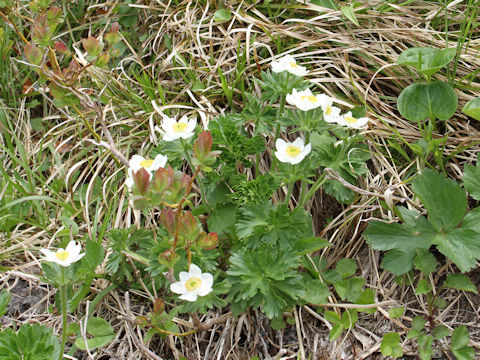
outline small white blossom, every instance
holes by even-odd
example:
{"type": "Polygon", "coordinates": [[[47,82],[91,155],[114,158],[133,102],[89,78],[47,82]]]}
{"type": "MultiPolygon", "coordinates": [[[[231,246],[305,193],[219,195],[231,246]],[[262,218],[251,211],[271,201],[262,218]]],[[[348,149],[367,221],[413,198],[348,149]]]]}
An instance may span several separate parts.
{"type": "Polygon", "coordinates": [[[161,122],[161,126],[163,130],[163,141],[172,141],[181,138],[185,139],[189,138],[194,135],[194,131],[197,124],[196,119],[192,119],[188,120],[187,116],[183,116],[178,122],[174,119],[165,116],[161,122]]]}
{"type": "Polygon", "coordinates": [[[353,117],[351,112],[347,112],[347,113],[340,117],[338,121],[337,122],[341,125],[356,129],[362,129],[366,127],[370,119],[366,117],[358,118],[353,117]]]}
{"type": "Polygon", "coordinates": [[[321,106],[323,111],[323,116],[324,120],[328,123],[338,123],[341,119],[340,110],[341,112],[340,108],[333,106],[333,99],[330,97],[324,94],[322,94],[323,96],[321,100],[322,102],[321,106]]]}
{"type": "Polygon", "coordinates": [[[290,104],[295,106],[303,111],[308,111],[316,108],[322,105],[323,94],[319,95],[314,95],[308,87],[306,90],[300,91],[293,89],[291,94],[286,95],[286,101],[290,104]]]}
{"type": "Polygon", "coordinates": [[[81,245],[76,243],[75,241],[70,241],[65,249],[60,248],[55,252],[45,249],[40,250],[45,257],[44,260],[50,262],[54,262],[62,266],[66,267],[79,260],[86,254],[80,254],[81,249],[81,245]]]}
{"type": "Polygon", "coordinates": [[[280,162],[285,162],[289,163],[293,165],[297,164],[303,160],[311,151],[311,144],[304,145],[303,140],[299,137],[292,143],[286,142],[280,138],[276,140],[276,150],[275,155],[280,162]]]}
{"type": "Polygon", "coordinates": [[[149,174],[151,179],[152,172],[157,170],[161,167],[164,167],[167,161],[167,156],[159,154],[153,159],[146,159],[142,156],[138,155],[133,155],[129,162],[128,177],[125,183],[128,188],[132,187],[134,183],[133,176],[133,172],[138,172],[143,167],[149,174]]]}
{"type": "Polygon", "coordinates": [[[297,65],[296,61],[293,56],[289,55],[285,55],[285,56],[281,58],[277,61],[272,61],[271,65],[272,67],[272,71],[278,73],[285,71],[287,71],[292,74],[298,76],[305,76],[308,72],[305,67],[297,65]]]}
{"type": "Polygon", "coordinates": [[[213,275],[209,273],[202,273],[201,269],[196,265],[192,263],[190,267],[188,272],[180,272],[179,277],[181,281],[170,284],[170,290],[175,293],[181,294],[180,299],[193,302],[196,301],[198,296],[204,296],[212,291],[213,279],[213,275]]]}

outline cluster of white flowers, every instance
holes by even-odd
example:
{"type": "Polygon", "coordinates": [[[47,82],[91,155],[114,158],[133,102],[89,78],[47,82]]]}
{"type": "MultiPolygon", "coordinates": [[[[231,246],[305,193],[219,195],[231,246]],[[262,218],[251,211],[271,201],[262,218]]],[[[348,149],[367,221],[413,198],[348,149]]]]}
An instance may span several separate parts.
{"type": "Polygon", "coordinates": [[[160,168],[165,166],[167,161],[167,156],[159,154],[153,159],[146,159],[142,156],[138,155],[133,155],[129,162],[128,174],[128,178],[127,178],[125,183],[128,188],[132,187],[134,183],[133,172],[138,172],[141,168],[145,169],[148,173],[151,180],[152,173],[160,168]]]}

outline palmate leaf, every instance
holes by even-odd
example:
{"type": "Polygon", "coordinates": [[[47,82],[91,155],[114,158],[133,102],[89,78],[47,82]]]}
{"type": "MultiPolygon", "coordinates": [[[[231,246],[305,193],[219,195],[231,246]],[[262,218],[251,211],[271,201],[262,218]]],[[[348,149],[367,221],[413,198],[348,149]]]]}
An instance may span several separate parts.
{"type": "Polygon", "coordinates": [[[471,164],[466,164],[464,168],[463,181],[465,187],[471,197],[476,200],[480,200],[480,170],[479,163],[477,160],[477,166],[469,165],[471,164]]]}
{"type": "Polygon", "coordinates": [[[465,272],[469,271],[475,267],[476,259],[480,259],[480,234],[470,229],[457,228],[443,234],[439,234],[434,238],[433,242],[437,247],[438,250],[456,264],[461,271],[465,272]]]}

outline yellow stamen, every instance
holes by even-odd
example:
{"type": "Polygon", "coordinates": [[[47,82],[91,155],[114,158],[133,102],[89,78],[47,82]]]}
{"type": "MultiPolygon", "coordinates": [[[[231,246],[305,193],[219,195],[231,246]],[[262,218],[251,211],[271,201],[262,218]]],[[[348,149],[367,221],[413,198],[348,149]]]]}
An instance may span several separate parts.
{"type": "Polygon", "coordinates": [[[293,68],[297,68],[299,66],[294,62],[290,62],[290,66],[293,68]]]}
{"type": "Polygon", "coordinates": [[[140,162],[140,166],[144,168],[148,168],[151,167],[154,161],[154,160],[149,159],[145,159],[140,162]]]}
{"type": "Polygon", "coordinates": [[[64,251],[60,251],[55,253],[56,258],[62,261],[66,261],[69,257],[69,252],[65,250],[64,251]]]}
{"type": "Polygon", "coordinates": [[[357,119],[353,117],[349,116],[345,116],[344,118],[347,123],[352,124],[356,123],[357,121],[357,119]]]}
{"type": "Polygon", "coordinates": [[[287,147],[285,151],[288,156],[293,157],[297,156],[301,151],[302,150],[298,147],[293,145],[291,145],[287,147]]]}
{"type": "Polygon", "coordinates": [[[316,97],[313,95],[309,95],[307,96],[303,95],[302,97],[301,95],[301,100],[303,100],[308,99],[310,102],[315,103],[318,101],[316,97]]]}
{"type": "Polygon", "coordinates": [[[173,131],[176,132],[184,132],[187,127],[187,123],[183,122],[179,122],[173,125],[173,131]]]}
{"type": "Polygon", "coordinates": [[[331,106],[327,106],[325,112],[327,115],[331,115],[332,111],[332,107],[331,106]]]}
{"type": "Polygon", "coordinates": [[[186,287],[187,291],[193,291],[197,289],[201,286],[202,282],[203,281],[199,278],[194,276],[188,279],[185,284],[185,289],[186,287]]]}

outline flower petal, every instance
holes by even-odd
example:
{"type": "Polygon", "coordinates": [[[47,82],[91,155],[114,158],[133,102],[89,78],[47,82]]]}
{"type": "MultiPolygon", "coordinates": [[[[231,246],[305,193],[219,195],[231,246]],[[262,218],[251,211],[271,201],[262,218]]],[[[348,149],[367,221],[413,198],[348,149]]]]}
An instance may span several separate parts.
{"type": "Polygon", "coordinates": [[[284,153],[286,148],[291,144],[286,142],[283,139],[279,138],[278,138],[275,143],[276,149],[277,150],[282,153],[284,153]]]}
{"type": "Polygon", "coordinates": [[[302,138],[301,137],[297,137],[293,143],[291,144],[301,149],[302,151],[304,147],[304,142],[302,138]]]}
{"type": "Polygon", "coordinates": [[[202,273],[201,269],[196,265],[192,263],[190,265],[189,271],[189,275],[192,276],[201,277],[202,273]]]}
{"type": "Polygon", "coordinates": [[[213,284],[213,275],[209,273],[203,273],[200,277],[202,281],[202,283],[201,288],[205,287],[207,288],[211,288],[213,284]]]}
{"type": "Polygon", "coordinates": [[[188,280],[191,275],[187,272],[182,271],[182,272],[179,273],[179,277],[180,281],[184,283],[188,280]]]}
{"type": "Polygon", "coordinates": [[[150,168],[152,171],[156,171],[157,170],[161,167],[164,167],[167,162],[167,156],[166,156],[159,154],[155,157],[153,164],[150,168]]]}
{"type": "Polygon", "coordinates": [[[180,294],[184,294],[188,292],[185,287],[183,282],[176,282],[171,284],[170,285],[170,290],[175,293],[180,294]]]}
{"type": "Polygon", "coordinates": [[[188,301],[193,302],[197,300],[197,294],[194,292],[187,292],[179,297],[180,299],[188,301]]]}
{"type": "Polygon", "coordinates": [[[141,167],[140,162],[146,159],[142,156],[138,155],[133,155],[129,162],[129,166],[132,170],[136,172],[136,171],[140,170],[141,167]]]}

